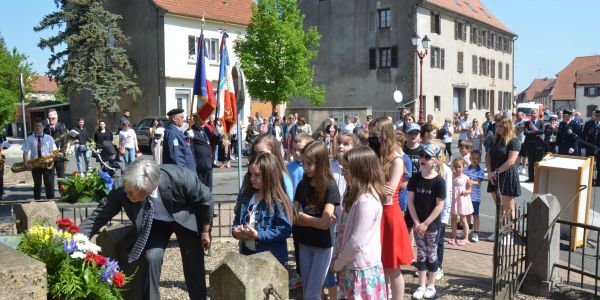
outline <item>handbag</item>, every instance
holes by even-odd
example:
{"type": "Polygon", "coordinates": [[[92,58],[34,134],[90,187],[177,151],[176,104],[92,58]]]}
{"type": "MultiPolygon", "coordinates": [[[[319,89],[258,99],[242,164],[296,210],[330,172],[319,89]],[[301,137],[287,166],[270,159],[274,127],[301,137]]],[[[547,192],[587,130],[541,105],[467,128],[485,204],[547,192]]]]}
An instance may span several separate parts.
{"type": "Polygon", "coordinates": [[[126,151],[125,147],[120,147],[119,146],[118,151],[120,155],[124,155],[126,151]]]}

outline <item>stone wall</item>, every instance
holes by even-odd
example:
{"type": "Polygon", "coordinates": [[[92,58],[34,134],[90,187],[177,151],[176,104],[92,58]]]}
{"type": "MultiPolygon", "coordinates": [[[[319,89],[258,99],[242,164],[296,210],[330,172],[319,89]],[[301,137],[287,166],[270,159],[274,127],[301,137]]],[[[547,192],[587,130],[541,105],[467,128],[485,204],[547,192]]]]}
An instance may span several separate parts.
{"type": "Polygon", "coordinates": [[[0,281],[2,284],[2,290],[0,293],[0,300],[25,299],[38,299],[43,300],[47,299],[47,275],[45,265],[41,262],[34,259],[16,250],[2,244],[0,244],[0,281]]]}

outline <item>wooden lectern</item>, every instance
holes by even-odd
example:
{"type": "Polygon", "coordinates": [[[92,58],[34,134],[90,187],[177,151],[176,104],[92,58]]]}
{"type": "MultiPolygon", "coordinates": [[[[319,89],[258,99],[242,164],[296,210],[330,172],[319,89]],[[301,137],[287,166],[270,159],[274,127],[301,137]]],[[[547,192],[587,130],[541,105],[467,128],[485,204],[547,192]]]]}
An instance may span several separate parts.
{"type": "MultiPolygon", "coordinates": [[[[552,194],[556,196],[560,203],[562,212],[560,218],[568,221],[589,224],[589,215],[591,200],[594,161],[594,157],[584,157],[552,154],[548,153],[541,161],[536,163],[535,170],[534,193],[541,194],[552,194]],[[582,185],[586,186],[570,205],[569,202],[577,193],[582,185]]],[[[584,237],[584,228],[571,227],[570,234],[570,239],[571,251],[575,251],[577,247],[584,246],[587,241],[587,233],[584,237]]],[[[569,232],[569,226],[562,224],[560,232],[569,232]]]]}

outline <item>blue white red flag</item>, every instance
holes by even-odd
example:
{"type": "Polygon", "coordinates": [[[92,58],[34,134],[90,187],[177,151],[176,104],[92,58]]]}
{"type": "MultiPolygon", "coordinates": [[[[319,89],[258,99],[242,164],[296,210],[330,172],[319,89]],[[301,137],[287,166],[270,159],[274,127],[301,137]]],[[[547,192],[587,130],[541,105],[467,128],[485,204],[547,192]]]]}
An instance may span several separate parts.
{"type": "Polygon", "coordinates": [[[193,96],[197,99],[193,99],[198,103],[197,114],[202,121],[208,119],[215,109],[216,105],[213,92],[213,86],[211,81],[206,78],[206,67],[208,63],[208,57],[203,33],[202,31],[200,36],[198,39],[196,67],[193,90],[193,96]]]}
{"type": "Polygon", "coordinates": [[[216,119],[221,119],[224,129],[225,134],[228,135],[231,129],[237,120],[237,115],[235,91],[234,88],[232,74],[232,66],[230,62],[226,40],[228,36],[226,32],[223,32],[220,49],[221,55],[217,100],[216,119]]]}

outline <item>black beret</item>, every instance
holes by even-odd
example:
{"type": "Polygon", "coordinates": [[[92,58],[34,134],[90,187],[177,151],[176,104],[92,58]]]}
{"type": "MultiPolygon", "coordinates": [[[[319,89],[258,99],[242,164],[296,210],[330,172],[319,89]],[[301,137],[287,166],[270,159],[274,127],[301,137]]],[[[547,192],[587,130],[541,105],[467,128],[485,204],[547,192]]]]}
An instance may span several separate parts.
{"type": "Polygon", "coordinates": [[[595,114],[600,114],[600,109],[597,109],[595,110],[594,111],[595,114]]]}
{"type": "Polygon", "coordinates": [[[564,109],[563,112],[563,114],[572,115],[573,114],[572,111],[568,110],[569,109],[564,109]]]}
{"type": "Polygon", "coordinates": [[[183,109],[175,108],[177,109],[173,109],[168,112],[167,115],[170,117],[177,114],[183,113],[184,111],[183,109]]]}

